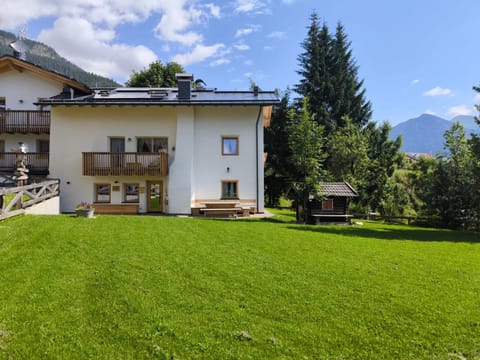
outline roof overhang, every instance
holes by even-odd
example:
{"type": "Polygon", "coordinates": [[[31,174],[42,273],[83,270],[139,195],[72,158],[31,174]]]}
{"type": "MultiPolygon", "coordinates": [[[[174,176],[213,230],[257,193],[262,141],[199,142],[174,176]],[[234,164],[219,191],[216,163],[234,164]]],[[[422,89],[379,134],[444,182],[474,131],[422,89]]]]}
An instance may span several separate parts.
{"type": "Polygon", "coordinates": [[[6,55],[1,57],[0,58],[0,73],[8,71],[14,71],[21,72],[28,71],[46,79],[54,81],[70,87],[71,88],[75,89],[87,94],[91,93],[92,91],[88,86],[75,80],[58,73],[51,71],[45,69],[32,63],[14,57],[12,56],[6,55]]]}

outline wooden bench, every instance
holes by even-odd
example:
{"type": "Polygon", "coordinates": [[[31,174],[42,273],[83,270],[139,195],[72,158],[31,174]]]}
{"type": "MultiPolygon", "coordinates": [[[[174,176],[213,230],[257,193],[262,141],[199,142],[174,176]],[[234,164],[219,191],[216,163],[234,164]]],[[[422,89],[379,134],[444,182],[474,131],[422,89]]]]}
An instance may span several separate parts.
{"type": "Polygon", "coordinates": [[[238,213],[242,211],[242,208],[237,207],[233,207],[223,208],[217,207],[215,208],[200,208],[199,212],[204,214],[204,216],[221,216],[236,217],[238,213]]]}
{"type": "Polygon", "coordinates": [[[95,209],[95,213],[98,214],[114,214],[127,215],[138,214],[139,210],[139,205],[137,204],[93,204],[93,208],[95,209]]]}

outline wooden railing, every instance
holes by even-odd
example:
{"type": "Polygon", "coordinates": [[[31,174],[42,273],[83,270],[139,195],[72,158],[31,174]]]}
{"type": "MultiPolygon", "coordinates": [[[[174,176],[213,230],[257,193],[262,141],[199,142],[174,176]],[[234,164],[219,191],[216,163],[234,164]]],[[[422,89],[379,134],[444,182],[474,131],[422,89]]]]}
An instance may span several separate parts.
{"type": "Polygon", "coordinates": [[[168,153],[133,153],[129,152],[123,153],[99,152],[83,152],[83,175],[88,176],[116,176],[120,175],[125,176],[168,176],[168,153]]]}
{"type": "Polygon", "coordinates": [[[25,208],[26,208],[51,198],[59,195],[59,180],[50,180],[42,182],[19,187],[0,189],[0,220],[25,213],[25,208]]]}
{"type": "MultiPolygon", "coordinates": [[[[49,153],[31,153],[26,153],[26,165],[29,170],[30,174],[37,175],[44,175],[48,174],[49,166],[49,153]]],[[[0,173],[4,173],[13,174],[16,168],[16,159],[17,153],[8,152],[2,153],[0,151],[0,173]]]]}
{"type": "Polygon", "coordinates": [[[0,110],[0,133],[19,133],[26,134],[30,133],[37,134],[50,134],[50,111],[32,111],[10,110],[5,110],[7,111],[0,110]]]}

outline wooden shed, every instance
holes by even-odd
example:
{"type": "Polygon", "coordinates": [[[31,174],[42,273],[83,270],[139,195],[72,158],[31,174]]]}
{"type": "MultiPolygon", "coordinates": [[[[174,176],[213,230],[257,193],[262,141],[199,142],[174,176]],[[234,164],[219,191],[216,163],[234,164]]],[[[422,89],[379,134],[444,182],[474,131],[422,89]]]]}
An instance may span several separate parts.
{"type": "Polygon", "coordinates": [[[326,197],[320,201],[317,200],[310,203],[309,214],[309,222],[313,224],[326,223],[351,223],[352,215],[347,214],[349,198],[350,199],[358,196],[358,194],[348,182],[321,182],[322,192],[326,197]]]}

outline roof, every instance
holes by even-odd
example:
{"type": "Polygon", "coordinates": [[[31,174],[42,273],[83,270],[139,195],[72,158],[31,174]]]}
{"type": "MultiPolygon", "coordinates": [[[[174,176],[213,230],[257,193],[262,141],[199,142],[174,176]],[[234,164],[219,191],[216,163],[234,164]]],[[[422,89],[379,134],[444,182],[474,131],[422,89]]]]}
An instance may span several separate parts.
{"type": "Polygon", "coordinates": [[[86,85],[76,80],[59,73],[45,69],[37,65],[27,61],[8,55],[0,56],[0,73],[11,70],[22,71],[27,70],[47,79],[55,81],[79,91],[84,94],[88,94],[93,91],[86,85]]]}
{"type": "Polygon", "coordinates": [[[321,182],[322,190],[321,190],[326,196],[341,197],[356,197],[359,195],[348,182],[321,182]]]}
{"type": "Polygon", "coordinates": [[[71,99],[61,98],[42,99],[41,103],[55,105],[86,105],[90,106],[95,105],[168,105],[260,105],[262,106],[279,104],[279,99],[275,92],[271,91],[260,91],[256,94],[252,91],[219,91],[216,89],[192,89],[190,98],[186,99],[178,99],[178,88],[118,88],[114,89],[95,89],[91,95],[71,99]]]}

